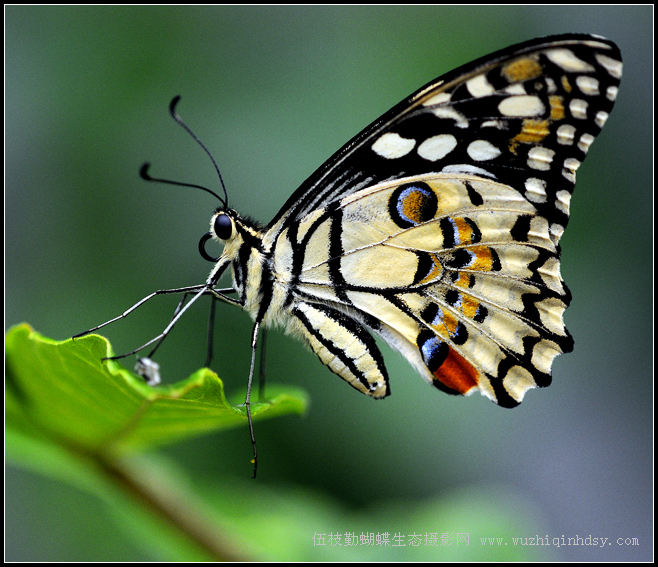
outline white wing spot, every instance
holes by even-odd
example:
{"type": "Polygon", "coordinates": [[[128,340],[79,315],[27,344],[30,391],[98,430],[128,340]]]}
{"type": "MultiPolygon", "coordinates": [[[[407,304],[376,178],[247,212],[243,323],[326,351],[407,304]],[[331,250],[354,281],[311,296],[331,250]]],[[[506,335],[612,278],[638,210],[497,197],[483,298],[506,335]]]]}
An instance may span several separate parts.
{"type": "Polygon", "coordinates": [[[468,128],[468,122],[467,118],[452,107],[446,106],[440,106],[432,110],[432,113],[436,116],[441,119],[450,119],[455,121],[455,125],[460,128],[468,128]]]}
{"type": "Polygon", "coordinates": [[[547,330],[555,334],[563,336],[565,335],[564,323],[563,324],[562,316],[565,309],[565,304],[560,298],[547,298],[535,303],[535,306],[539,315],[541,322],[547,330]]]}
{"type": "Polygon", "coordinates": [[[467,151],[469,157],[476,161],[486,161],[494,159],[500,155],[501,151],[491,143],[485,140],[476,140],[469,144],[467,151]]]}
{"type": "Polygon", "coordinates": [[[567,72],[594,72],[595,68],[589,64],[577,58],[571,50],[565,48],[547,49],[545,53],[549,60],[567,72]]]}
{"type": "Polygon", "coordinates": [[[448,155],[457,145],[457,140],[452,134],[441,134],[427,139],[420,144],[417,151],[420,157],[429,161],[436,161],[448,155]]]}
{"type": "Polygon", "coordinates": [[[591,144],[594,140],[594,138],[591,134],[585,133],[580,138],[578,144],[578,148],[585,153],[587,153],[591,144]]]}
{"type": "Polygon", "coordinates": [[[575,185],[576,180],[575,173],[580,166],[581,162],[574,158],[568,158],[563,161],[564,168],[562,171],[562,175],[568,180],[575,185]]]}
{"type": "Polygon", "coordinates": [[[606,91],[606,98],[611,101],[615,102],[618,92],[618,87],[614,86],[609,86],[606,91]]]}
{"type": "Polygon", "coordinates": [[[372,144],[372,150],[380,156],[387,159],[394,159],[402,157],[412,151],[416,143],[415,140],[404,138],[397,134],[389,132],[382,135],[372,144]]]}
{"type": "Polygon", "coordinates": [[[582,93],[589,96],[599,95],[599,81],[595,78],[581,75],[576,78],[576,84],[582,93]]]}
{"type": "Polygon", "coordinates": [[[477,175],[483,175],[489,178],[496,179],[496,176],[492,173],[483,168],[478,167],[470,164],[453,164],[443,168],[441,171],[443,173],[463,173],[477,175]]]}
{"type": "Polygon", "coordinates": [[[439,104],[443,104],[451,101],[451,93],[442,92],[433,96],[424,102],[423,101],[423,106],[431,106],[439,104]]]}
{"type": "Polygon", "coordinates": [[[528,166],[533,169],[543,171],[549,171],[555,152],[552,150],[539,146],[530,149],[528,153],[528,166]]]}
{"type": "Polygon", "coordinates": [[[569,104],[569,108],[572,116],[577,119],[587,119],[587,113],[588,103],[581,99],[572,99],[569,104]]]}
{"type": "Polygon", "coordinates": [[[564,227],[559,224],[555,223],[550,226],[549,231],[552,240],[554,244],[557,244],[564,232],[564,227]]]}
{"type": "Polygon", "coordinates": [[[499,112],[504,116],[525,117],[529,117],[542,115],[545,111],[545,107],[540,98],[532,95],[521,95],[519,96],[511,96],[501,101],[498,106],[499,112]]]}
{"type": "Polygon", "coordinates": [[[553,361],[558,355],[562,354],[562,352],[553,341],[541,339],[533,348],[531,361],[534,366],[541,371],[548,374],[550,373],[553,361]]]}
{"type": "MultiPolygon", "coordinates": [[[[566,294],[560,273],[560,263],[558,257],[548,257],[542,266],[537,268],[537,270],[543,282],[551,289],[562,295],[566,294]]],[[[546,230],[548,230],[547,222],[546,224],[546,230]]]]}
{"type": "Polygon", "coordinates": [[[475,77],[471,79],[466,82],[466,86],[468,90],[471,95],[477,98],[490,95],[494,93],[495,91],[494,87],[491,85],[484,74],[475,77]]]}
{"type": "Polygon", "coordinates": [[[521,402],[527,390],[537,387],[537,385],[530,372],[526,369],[518,365],[515,365],[508,370],[503,380],[503,386],[510,396],[518,402],[521,402]]]}
{"type": "Polygon", "coordinates": [[[568,216],[570,213],[570,207],[571,193],[565,190],[557,191],[556,197],[557,197],[555,204],[556,208],[568,216]]]}
{"type": "Polygon", "coordinates": [[[555,94],[557,91],[557,87],[555,83],[552,78],[547,76],[548,77],[544,77],[544,82],[545,82],[547,86],[547,90],[548,94],[555,94]]]}
{"type": "Polygon", "coordinates": [[[548,245],[549,236],[548,233],[548,220],[544,217],[537,215],[531,219],[528,234],[529,239],[536,243],[542,242],[548,245]]]}
{"type": "Polygon", "coordinates": [[[567,124],[562,124],[557,130],[557,140],[559,144],[564,145],[573,145],[576,129],[574,126],[567,124]]]}
{"type": "Polygon", "coordinates": [[[526,192],[525,195],[527,199],[531,202],[536,203],[542,203],[546,202],[546,193],[545,189],[547,184],[545,180],[540,179],[536,178],[528,178],[525,183],[526,192]]]}
{"type": "Polygon", "coordinates": [[[602,54],[596,54],[595,57],[597,60],[606,70],[612,77],[616,79],[621,79],[623,63],[619,61],[602,54]]]}
{"type": "Polygon", "coordinates": [[[595,118],[595,122],[601,129],[604,126],[609,116],[608,112],[600,111],[596,114],[595,118]]]}
{"type": "Polygon", "coordinates": [[[526,95],[528,94],[523,84],[521,83],[515,83],[504,88],[502,92],[512,95],[526,95]]]}
{"type": "Polygon", "coordinates": [[[502,130],[506,128],[507,127],[507,123],[506,121],[496,120],[486,120],[488,121],[484,121],[481,125],[481,128],[492,127],[502,130]]]}

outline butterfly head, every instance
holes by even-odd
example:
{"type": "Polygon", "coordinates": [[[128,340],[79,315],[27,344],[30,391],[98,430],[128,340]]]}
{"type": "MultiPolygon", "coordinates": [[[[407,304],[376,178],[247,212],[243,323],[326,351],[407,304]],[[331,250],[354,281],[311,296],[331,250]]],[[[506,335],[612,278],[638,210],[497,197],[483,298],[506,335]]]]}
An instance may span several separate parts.
{"type": "Polygon", "coordinates": [[[219,208],[213,215],[210,222],[210,231],[201,238],[199,244],[199,251],[202,257],[207,260],[214,263],[219,262],[221,258],[227,255],[227,247],[232,249],[240,247],[242,239],[238,237],[239,232],[236,228],[236,221],[239,217],[235,211],[225,208],[219,208]],[[225,250],[221,257],[214,257],[208,254],[205,248],[206,243],[212,239],[218,241],[225,245],[225,250]]]}
{"type": "Polygon", "coordinates": [[[221,257],[213,257],[209,255],[205,249],[206,243],[212,239],[217,241],[226,246],[222,257],[228,255],[232,258],[238,253],[238,249],[245,245],[252,247],[256,246],[262,237],[262,229],[256,222],[250,219],[241,217],[235,210],[227,208],[218,208],[210,219],[210,231],[203,236],[199,243],[199,251],[203,258],[214,263],[218,262],[221,257]]]}
{"type": "Polygon", "coordinates": [[[251,260],[259,261],[263,234],[261,226],[256,222],[248,218],[244,218],[232,209],[223,207],[216,210],[210,220],[210,231],[203,236],[199,243],[199,252],[203,258],[216,264],[209,277],[208,282],[216,283],[227,268],[231,265],[234,282],[234,287],[239,293],[243,290],[246,277],[245,269],[248,269],[245,264],[249,265],[251,260]],[[225,246],[220,256],[214,258],[206,251],[205,246],[209,240],[214,240],[225,246]]]}

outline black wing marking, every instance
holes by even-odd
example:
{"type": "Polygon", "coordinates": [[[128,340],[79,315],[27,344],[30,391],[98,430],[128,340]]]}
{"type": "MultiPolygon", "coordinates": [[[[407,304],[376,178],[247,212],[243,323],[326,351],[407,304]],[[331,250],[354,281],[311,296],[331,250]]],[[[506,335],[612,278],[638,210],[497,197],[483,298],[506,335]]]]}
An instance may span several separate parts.
{"type": "Polygon", "coordinates": [[[616,45],[609,40],[591,35],[569,34],[533,40],[504,49],[467,64],[431,82],[391,109],[341,148],[294,192],[268,227],[284,219],[277,232],[313,211],[363,188],[380,182],[433,172],[471,173],[507,184],[522,192],[556,228],[555,243],[568,221],[568,200],[575,182],[575,171],[583,160],[592,141],[599,133],[613,105],[621,72],[621,55],[616,45]],[[387,135],[399,151],[374,151],[373,144],[387,135]],[[406,151],[404,143],[413,144],[412,150],[399,156],[406,151]]]}

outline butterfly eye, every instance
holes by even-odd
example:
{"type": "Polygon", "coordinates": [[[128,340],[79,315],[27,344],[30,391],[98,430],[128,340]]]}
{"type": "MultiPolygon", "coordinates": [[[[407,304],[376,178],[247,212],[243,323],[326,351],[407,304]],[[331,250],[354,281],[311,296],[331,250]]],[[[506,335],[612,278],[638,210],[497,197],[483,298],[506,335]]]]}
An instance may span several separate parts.
{"type": "Polygon", "coordinates": [[[225,214],[219,214],[215,219],[213,226],[214,231],[217,237],[222,240],[228,240],[232,236],[233,228],[232,222],[229,216],[225,214]]]}

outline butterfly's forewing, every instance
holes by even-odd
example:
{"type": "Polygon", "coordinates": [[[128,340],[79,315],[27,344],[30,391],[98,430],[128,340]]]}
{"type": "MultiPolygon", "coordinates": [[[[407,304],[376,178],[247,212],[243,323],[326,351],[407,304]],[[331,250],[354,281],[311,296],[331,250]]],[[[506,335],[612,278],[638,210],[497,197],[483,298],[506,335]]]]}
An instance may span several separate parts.
{"type": "MultiPolygon", "coordinates": [[[[340,149],[293,193],[269,226],[293,222],[337,199],[379,182],[464,166],[470,172],[476,167],[506,183],[523,188],[529,168],[526,154],[530,149],[545,147],[565,158],[583,159],[590,144],[601,130],[614,103],[621,75],[622,64],[619,49],[612,41],[592,35],[569,34],[533,40],[510,47],[467,64],[431,82],[394,107],[340,149]],[[491,157],[487,152],[488,144],[469,145],[480,140],[487,142],[503,153],[491,157]],[[520,146],[525,152],[512,151],[520,146]],[[590,134],[581,141],[582,134],[590,134]]],[[[535,169],[539,178],[552,181],[549,190],[556,193],[564,185],[561,167],[551,160],[546,167],[535,169]]],[[[543,158],[541,150],[530,157],[539,162],[543,158]]]]}
{"type": "Polygon", "coordinates": [[[567,35],[528,42],[480,59],[430,83],[379,119],[340,150],[296,191],[265,231],[263,243],[271,251],[275,272],[284,276],[286,299],[281,302],[293,317],[293,327],[331,369],[363,392],[378,398],[388,394],[388,380],[381,355],[366,329],[374,330],[405,355],[426,380],[447,392],[465,394],[477,389],[502,406],[514,407],[529,388],[549,385],[552,361],[558,354],[571,351],[574,344],[561,319],[571,297],[560,275],[558,242],[567,223],[575,173],[612,110],[621,74],[621,55],[613,42],[593,36],[567,35]]]}

